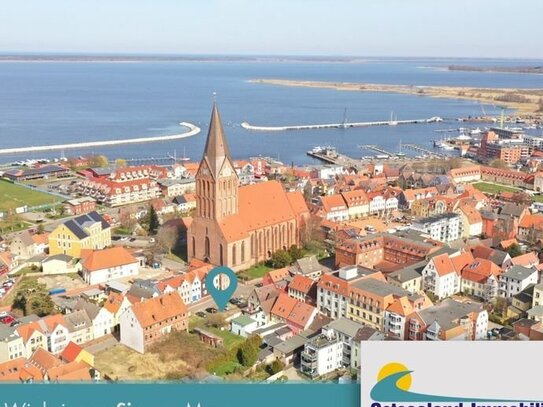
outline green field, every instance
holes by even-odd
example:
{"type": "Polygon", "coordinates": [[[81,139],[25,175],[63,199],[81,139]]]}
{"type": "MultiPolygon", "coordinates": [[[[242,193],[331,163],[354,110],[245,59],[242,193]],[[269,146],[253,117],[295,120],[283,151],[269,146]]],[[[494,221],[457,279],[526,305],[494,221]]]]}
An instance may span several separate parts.
{"type": "Polygon", "coordinates": [[[0,201],[0,212],[8,211],[25,205],[34,206],[59,202],[61,199],[52,195],[38,191],[33,190],[19,185],[13,184],[4,180],[0,180],[0,195],[2,198],[0,201]]]}
{"type": "Polygon", "coordinates": [[[240,274],[243,277],[248,280],[251,280],[263,277],[268,271],[273,270],[273,268],[269,267],[264,264],[257,264],[246,270],[241,271],[240,274]]]}
{"type": "Polygon", "coordinates": [[[477,182],[479,183],[474,183],[473,186],[480,191],[486,193],[490,193],[492,194],[504,192],[518,192],[521,190],[518,188],[501,185],[484,182],[477,182]]]}

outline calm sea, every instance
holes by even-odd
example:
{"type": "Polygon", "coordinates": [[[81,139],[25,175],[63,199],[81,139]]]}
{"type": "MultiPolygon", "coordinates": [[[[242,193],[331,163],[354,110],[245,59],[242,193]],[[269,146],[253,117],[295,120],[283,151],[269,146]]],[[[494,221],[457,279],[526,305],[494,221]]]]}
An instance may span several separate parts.
{"type": "MultiPolygon", "coordinates": [[[[389,120],[392,111],[398,120],[439,116],[452,119],[485,112],[499,114],[499,107],[466,101],[428,98],[410,95],[357,93],[328,90],[281,87],[247,83],[252,78],[266,78],[430,85],[543,88],[543,75],[466,72],[453,72],[442,69],[449,64],[525,65],[538,64],[542,61],[528,61],[417,59],[369,59],[361,63],[227,62],[140,62],[136,63],[52,62],[0,62],[0,148],[114,139],[154,135],[175,134],[180,131],[179,122],[188,121],[201,126],[203,131],[195,137],[172,142],[66,151],[66,155],[104,153],[113,159],[164,156],[176,152],[197,160],[201,157],[214,91],[217,97],[233,157],[240,158],[261,154],[278,158],[284,162],[307,163],[312,161],[304,152],[317,145],[336,145],[340,151],[356,156],[370,155],[357,147],[361,144],[378,144],[387,149],[397,151],[400,141],[430,146],[430,140],[443,137],[433,130],[441,128],[456,128],[462,125],[452,120],[444,123],[369,128],[266,133],[248,132],[238,125],[244,121],[257,125],[309,124],[342,121],[345,107],[348,121],[389,120]]],[[[0,162],[13,161],[30,156],[0,156],[0,162]]],[[[36,154],[33,158],[59,156],[60,152],[36,154]]]]}

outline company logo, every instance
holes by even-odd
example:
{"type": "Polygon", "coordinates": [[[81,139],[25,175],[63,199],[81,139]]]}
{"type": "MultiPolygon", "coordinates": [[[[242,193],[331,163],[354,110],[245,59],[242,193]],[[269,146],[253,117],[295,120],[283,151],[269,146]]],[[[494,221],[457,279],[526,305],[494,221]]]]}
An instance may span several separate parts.
{"type": "MultiPolygon", "coordinates": [[[[441,402],[457,403],[454,407],[464,407],[463,403],[468,403],[470,407],[483,407],[477,404],[481,402],[492,403],[503,403],[504,407],[514,405],[517,407],[543,407],[543,403],[538,401],[526,400],[522,402],[518,400],[510,400],[483,398],[476,398],[438,395],[419,393],[410,390],[415,376],[414,371],[408,369],[404,364],[397,362],[393,362],[385,365],[381,368],[377,376],[377,382],[372,389],[370,394],[371,400],[377,401],[370,407],[402,407],[395,403],[402,402],[424,402],[426,407],[431,407],[433,402],[441,402]],[[393,405],[382,405],[381,402],[393,402],[393,405]]],[[[447,407],[452,407],[452,405],[447,405],[447,407]]]]}

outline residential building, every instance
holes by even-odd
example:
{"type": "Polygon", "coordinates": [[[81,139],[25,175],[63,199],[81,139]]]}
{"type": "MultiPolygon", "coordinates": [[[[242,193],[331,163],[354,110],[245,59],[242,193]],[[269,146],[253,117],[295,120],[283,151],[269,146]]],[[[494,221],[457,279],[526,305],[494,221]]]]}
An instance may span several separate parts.
{"type": "Polygon", "coordinates": [[[466,266],[471,263],[474,259],[470,251],[452,256],[445,253],[432,257],[422,272],[423,280],[423,289],[430,291],[436,296],[441,299],[451,296],[460,292],[461,288],[461,270],[466,266]]]}
{"type": "Polygon", "coordinates": [[[303,303],[291,297],[284,293],[280,293],[270,312],[272,321],[286,323],[289,328],[296,334],[308,328],[317,314],[317,309],[311,305],[303,303]]]}
{"type": "Polygon", "coordinates": [[[367,194],[361,189],[359,189],[340,193],[347,205],[348,209],[348,219],[357,219],[363,217],[369,216],[369,200],[367,194]]]}
{"type": "Polygon", "coordinates": [[[525,267],[518,265],[514,265],[502,274],[500,275],[499,282],[499,295],[508,299],[510,299],[524,290],[530,285],[538,283],[538,269],[525,267]]]}
{"type": "Polygon", "coordinates": [[[160,189],[157,182],[157,179],[167,176],[167,171],[164,167],[152,166],[134,166],[124,167],[116,170],[104,177],[100,176],[89,177],[81,182],[77,190],[83,195],[92,197],[102,204],[113,207],[148,201],[160,197],[160,189]]]}
{"type": "Polygon", "coordinates": [[[295,261],[293,265],[289,268],[289,272],[294,276],[299,274],[309,278],[313,280],[318,280],[325,270],[325,267],[319,263],[315,254],[310,256],[304,257],[295,261]]]}
{"type": "Polygon", "coordinates": [[[25,260],[39,255],[43,255],[48,247],[48,242],[49,234],[45,233],[39,234],[33,234],[28,231],[25,231],[18,234],[13,238],[9,247],[13,259],[17,262],[20,260],[25,260]]]}
{"type": "Polygon", "coordinates": [[[410,296],[412,294],[401,288],[380,280],[373,278],[366,278],[349,285],[349,292],[347,310],[347,318],[371,327],[384,333],[385,323],[385,311],[394,301],[397,298],[410,296]]]}
{"type": "Polygon", "coordinates": [[[178,331],[184,331],[188,330],[188,310],[181,297],[177,291],[134,304],[121,315],[120,320],[121,343],[138,352],[143,354],[148,346],[160,340],[173,330],[178,331]]]}
{"type": "Polygon", "coordinates": [[[2,325],[0,327],[0,363],[16,359],[22,357],[26,357],[26,351],[24,341],[23,339],[13,328],[2,325]]]}
{"type": "Polygon", "coordinates": [[[280,183],[275,181],[265,182],[239,187],[239,179],[234,167],[217,107],[214,104],[203,158],[196,176],[196,212],[188,232],[188,260],[196,259],[215,265],[225,265],[236,271],[242,270],[267,259],[277,250],[300,244],[302,227],[309,216],[309,211],[300,192],[285,192],[280,183]]]}
{"type": "Polygon", "coordinates": [[[293,298],[299,301],[304,303],[315,304],[316,296],[316,289],[317,285],[315,281],[303,275],[297,274],[288,285],[288,295],[293,298]]]}
{"type": "Polygon", "coordinates": [[[65,213],[69,215],[80,215],[95,211],[96,209],[96,200],[87,196],[83,197],[69,200],[67,200],[64,204],[65,213]]]}
{"type": "Polygon", "coordinates": [[[502,272],[501,268],[491,261],[486,259],[476,258],[461,270],[461,282],[460,291],[466,294],[481,298],[488,301],[497,296],[498,294],[500,276],[502,272]]]}
{"type": "Polygon", "coordinates": [[[99,250],[82,249],[80,254],[81,258],[81,273],[83,278],[86,283],[92,285],[104,283],[112,280],[139,275],[139,261],[133,256],[124,247],[118,246],[116,247],[99,250]]]}
{"type": "Polygon", "coordinates": [[[330,373],[343,366],[343,342],[335,335],[333,331],[328,331],[310,339],[305,344],[304,349],[301,355],[300,371],[305,374],[313,378],[330,373]]]}
{"type": "Polygon", "coordinates": [[[90,341],[94,339],[94,335],[93,324],[86,311],[82,309],[70,313],[64,316],[64,323],[68,331],[68,342],[73,342],[77,344],[82,344],[90,341]]]}
{"type": "Polygon", "coordinates": [[[181,196],[187,193],[193,193],[196,188],[196,182],[194,178],[184,178],[170,179],[161,179],[157,180],[157,183],[163,196],[168,197],[174,197],[181,196]]]}
{"type": "Polygon", "coordinates": [[[337,267],[348,265],[358,265],[369,268],[375,268],[382,264],[387,265],[387,271],[391,271],[422,261],[430,254],[438,250],[443,246],[439,243],[431,240],[419,235],[415,232],[411,231],[410,233],[380,234],[370,235],[363,238],[353,238],[337,242],[335,250],[336,252],[335,261],[337,267]]]}
{"type": "Polygon", "coordinates": [[[395,285],[404,289],[412,293],[418,293],[423,290],[423,282],[422,271],[426,265],[426,260],[421,262],[417,263],[386,274],[386,278],[388,283],[395,285]]]}
{"type": "Polygon", "coordinates": [[[319,197],[320,208],[321,207],[324,214],[324,218],[329,221],[338,222],[346,221],[349,217],[349,210],[346,202],[341,194],[334,194],[336,195],[323,196],[319,197]]]}
{"type": "Polygon", "coordinates": [[[458,214],[450,213],[444,213],[444,214],[432,216],[433,217],[422,218],[415,220],[411,226],[412,230],[417,230],[430,235],[432,239],[442,242],[448,243],[461,237],[460,230],[460,217],[458,214]]]}
{"type": "Polygon", "coordinates": [[[488,314],[481,304],[475,303],[461,303],[450,299],[446,299],[438,305],[426,308],[415,313],[409,320],[409,340],[481,340],[486,339],[488,328],[488,314]]]}
{"type": "Polygon", "coordinates": [[[111,245],[111,229],[109,223],[101,216],[96,212],[92,212],[69,220],[57,226],[49,235],[49,251],[50,255],[61,254],[66,254],[73,257],[80,258],[81,250],[86,249],[98,250],[102,249],[111,245]]]}

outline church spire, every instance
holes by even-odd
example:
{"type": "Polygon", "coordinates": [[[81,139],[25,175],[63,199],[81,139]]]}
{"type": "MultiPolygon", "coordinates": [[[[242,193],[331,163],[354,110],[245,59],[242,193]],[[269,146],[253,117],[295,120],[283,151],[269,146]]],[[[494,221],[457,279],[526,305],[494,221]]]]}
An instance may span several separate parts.
{"type": "Polygon", "coordinates": [[[203,159],[206,160],[210,168],[210,172],[215,179],[217,179],[223,163],[226,159],[231,160],[230,153],[226,140],[222,123],[216,102],[215,104],[214,102],[212,111],[206,143],[204,151],[204,155],[203,159]]]}

